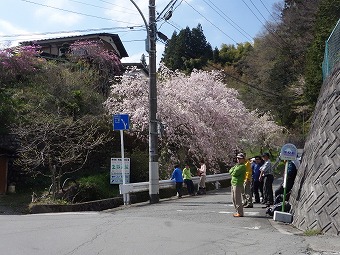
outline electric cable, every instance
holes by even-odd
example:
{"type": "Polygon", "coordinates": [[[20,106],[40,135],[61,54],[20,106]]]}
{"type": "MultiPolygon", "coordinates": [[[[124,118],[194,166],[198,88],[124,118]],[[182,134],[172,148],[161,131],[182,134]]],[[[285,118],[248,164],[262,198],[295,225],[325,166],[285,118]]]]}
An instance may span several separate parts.
{"type": "MultiPolygon", "coordinates": [[[[134,30],[134,26],[133,28],[129,27],[117,27],[107,28],[89,29],[78,30],[64,31],[46,32],[37,33],[23,34],[2,35],[0,33],[0,38],[2,37],[6,38],[15,37],[25,37],[35,35],[41,35],[60,34],[75,33],[80,32],[84,32],[101,31],[110,30],[123,29],[125,28],[129,30],[127,31],[144,31],[147,29],[143,28],[146,26],[137,26],[135,27],[139,27],[142,29],[134,30]]],[[[118,32],[128,32],[124,30],[125,31],[115,31],[118,32]]]]}
{"type": "Polygon", "coordinates": [[[264,4],[262,0],[260,0],[261,3],[270,15],[273,19],[276,23],[277,22],[276,18],[273,16],[272,11],[271,13],[265,4],[264,4]]]}
{"type": "Polygon", "coordinates": [[[221,17],[229,24],[246,38],[251,40],[250,41],[254,40],[253,39],[251,35],[250,35],[244,30],[239,26],[219,8],[215,5],[212,1],[208,0],[211,4],[210,6],[209,2],[208,4],[206,0],[202,0],[212,9],[221,17]],[[213,5],[215,7],[214,9],[211,5],[213,5]],[[223,15],[220,14],[222,13],[223,15]]]}
{"type": "Polygon", "coordinates": [[[242,1],[253,14],[256,18],[264,27],[268,32],[278,39],[278,41],[272,40],[271,38],[267,38],[269,41],[276,45],[282,50],[284,50],[284,49],[281,43],[279,43],[279,41],[283,41],[287,46],[288,44],[286,42],[275,33],[268,28],[261,20],[256,14],[249,6],[244,0],[242,0],[242,1]]]}
{"type": "Polygon", "coordinates": [[[184,0],[184,2],[188,5],[194,10],[207,21],[213,26],[221,32],[230,39],[237,44],[237,41],[235,40],[231,37],[218,27],[212,22],[208,19],[196,9],[190,4],[189,5],[188,1],[184,0]]]}
{"type": "MultiPolygon", "coordinates": [[[[106,10],[110,10],[112,9],[96,5],[91,4],[76,0],[67,0],[69,1],[84,5],[93,7],[102,9],[106,10]]],[[[126,13],[134,15],[140,15],[135,12],[124,12],[126,13]]],[[[116,5],[114,6],[116,6],[120,8],[126,9],[128,10],[132,10],[130,9],[126,8],[122,6],[116,5]]],[[[111,4],[113,5],[115,4],[111,4]]]]}
{"type": "Polygon", "coordinates": [[[157,19],[156,17],[156,21],[157,23],[160,19],[164,19],[164,15],[163,17],[161,17],[164,12],[168,9],[170,10],[168,11],[167,12],[172,11],[170,12],[172,12],[173,7],[177,1],[178,0],[171,0],[161,12],[159,13],[157,19]]]}
{"type": "Polygon", "coordinates": [[[136,24],[130,22],[115,20],[109,18],[101,17],[89,14],[87,14],[79,12],[69,10],[61,8],[55,7],[48,5],[42,4],[27,0],[19,0],[25,2],[32,4],[33,4],[50,8],[62,11],[76,14],[88,17],[90,17],[105,20],[113,21],[115,22],[119,22],[127,24],[131,24],[136,25],[136,24]]]}
{"type": "MultiPolygon", "coordinates": [[[[269,32],[273,34],[276,38],[281,39],[285,44],[289,46],[288,42],[278,34],[269,29],[268,29],[266,25],[262,23],[269,32]]],[[[266,19],[261,12],[256,6],[253,2],[252,0],[250,0],[250,1],[255,8],[257,10],[267,23],[268,23],[266,19]]]]}
{"type": "Polygon", "coordinates": [[[135,9],[132,9],[128,8],[115,4],[112,3],[104,0],[98,0],[104,3],[106,3],[110,5],[119,7],[124,9],[129,10],[133,12],[135,12],[135,9]]]}

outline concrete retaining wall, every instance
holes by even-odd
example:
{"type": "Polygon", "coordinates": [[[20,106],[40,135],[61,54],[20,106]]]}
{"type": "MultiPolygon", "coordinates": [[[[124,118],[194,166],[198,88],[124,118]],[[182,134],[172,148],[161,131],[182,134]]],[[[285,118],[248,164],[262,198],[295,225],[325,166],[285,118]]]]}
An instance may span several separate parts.
{"type": "Polygon", "coordinates": [[[321,229],[323,233],[333,235],[340,235],[340,134],[340,65],[337,65],[333,72],[324,83],[319,96],[312,120],[310,132],[304,147],[304,154],[292,192],[290,199],[292,205],[293,221],[293,225],[302,230],[315,229],[321,229]]]}

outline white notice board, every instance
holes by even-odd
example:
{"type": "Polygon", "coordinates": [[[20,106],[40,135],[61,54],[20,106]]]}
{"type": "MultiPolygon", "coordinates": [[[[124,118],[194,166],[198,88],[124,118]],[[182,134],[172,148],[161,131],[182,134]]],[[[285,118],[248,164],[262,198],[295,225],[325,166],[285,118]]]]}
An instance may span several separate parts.
{"type": "MultiPolygon", "coordinates": [[[[110,179],[110,184],[123,184],[122,170],[121,167],[122,158],[111,158],[111,162],[110,179]]],[[[125,179],[126,183],[130,183],[130,158],[124,158],[125,175],[125,179]]]]}

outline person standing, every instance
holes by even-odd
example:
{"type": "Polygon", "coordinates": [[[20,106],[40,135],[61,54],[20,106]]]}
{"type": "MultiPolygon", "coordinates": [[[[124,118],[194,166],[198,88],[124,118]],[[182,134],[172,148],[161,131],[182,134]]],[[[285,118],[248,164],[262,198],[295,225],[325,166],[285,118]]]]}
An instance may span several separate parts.
{"type": "Polygon", "coordinates": [[[264,159],[264,164],[261,166],[260,170],[261,172],[259,180],[262,181],[263,179],[263,188],[264,196],[262,204],[266,204],[266,206],[274,205],[273,204],[274,200],[273,195],[273,189],[272,185],[274,180],[273,171],[271,163],[269,156],[270,156],[269,153],[264,153],[262,156],[263,161],[264,159]]]}
{"type": "Polygon", "coordinates": [[[192,182],[191,178],[192,176],[190,168],[188,164],[186,164],[184,169],[183,170],[183,174],[182,174],[184,181],[185,185],[186,184],[189,195],[195,195],[193,180],[192,182]]]}
{"type": "MultiPolygon", "coordinates": [[[[244,183],[244,192],[242,195],[244,208],[253,208],[252,192],[251,188],[252,178],[252,172],[251,163],[249,159],[246,159],[245,162],[246,169],[246,173],[244,183]]],[[[244,156],[246,157],[246,155],[244,152],[244,156]]]]}
{"type": "Polygon", "coordinates": [[[176,184],[176,189],[178,198],[181,198],[182,196],[182,189],[183,183],[182,170],[180,169],[178,164],[177,163],[174,167],[174,170],[171,177],[171,180],[175,180],[176,184]]]}
{"type": "Polygon", "coordinates": [[[262,156],[256,156],[254,161],[252,164],[252,172],[253,184],[253,188],[252,188],[254,193],[255,203],[259,203],[261,202],[260,197],[260,193],[262,198],[263,198],[263,183],[264,182],[260,181],[260,176],[261,172],[260,169],[264,162],[263,161],[261,157],[262,156]]]}
{"type": "Polygon", "coordinates": [[[246,171],[245,161],[245,157],[244,154],[240,153],[237,156],[237,164],[229,170],[229,174],[231,175],[232,195],[233,204],[237,212],[232,215],[235,217],[242,217],[244,216],[243,212],[242,195],[242,194],[244,190],[244,182],[246,171]]]}
{"type": "MultiPolygon", "coordinates": [[[[286,193],[289,194],[289,193],[293,187],[294,183],[297,173],[297,167],[295,162],[293,161],[288,161],[287,170],[286,189],[286,193]]],[[[284,190],[283,183],[281,183],[278,189],[275,190],[275,198],[279,195],[284,193],[284,190]]],[[[288,200],[289,198],[289,196],[285,198],[288,200]]]]}
{"type": "Polygon", "coordinates": [[[197,172],[200,177],[199,185],[198,186],[198,190],[197,195],[206,194],[206,188],[205,184],[206,178],[206,165],[203,159],[201,159],[200,164],[201,167],[197,169],[197,172]]]}

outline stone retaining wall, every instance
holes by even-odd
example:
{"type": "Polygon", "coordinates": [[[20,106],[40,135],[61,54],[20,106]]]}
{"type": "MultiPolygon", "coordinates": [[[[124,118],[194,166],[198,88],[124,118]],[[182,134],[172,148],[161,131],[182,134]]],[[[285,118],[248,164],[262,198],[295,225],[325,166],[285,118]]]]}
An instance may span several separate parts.
{"type": "Polygon", "coordinates": [[[317,229],[322,230],[324,234],[336,235],[340,235],[340,162],[340,65],[338,65],[328,79],[324,81],[312,119],[310,132],[304,147],[304,154],[292,192],[290,199],[292,205],[293,221],[293,225],[302,230],[317,229]]]}

